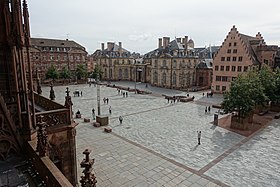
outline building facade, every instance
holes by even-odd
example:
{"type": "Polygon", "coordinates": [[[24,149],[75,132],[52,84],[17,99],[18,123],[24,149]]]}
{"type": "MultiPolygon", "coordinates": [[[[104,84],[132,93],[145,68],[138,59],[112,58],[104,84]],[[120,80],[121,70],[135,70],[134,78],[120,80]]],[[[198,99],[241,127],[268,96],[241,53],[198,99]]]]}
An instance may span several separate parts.
{"type": "Polygon", "coordinates": [[[31,48],[30,48],[32,68],[33,74],[38,74],[39,78],[42,80],[46,79],[46,73],[51,65],[54,65],[58,71],[61,71],[64,66],[72,73],[74,73],[78,64],[82,64],[87,66],[87,53],[85,48],[76,42],[68,39],[64,40],[53,39],[39,38],[31,38],[31,48]]]}
{"type": "Polygon", "coordinates": [[[112,42],[107,42],[107,47],[105,50],[104,43],[101,44],[101,49],[95,51],[91,56],[93,59],[94,64],[99,65],[103,74],[102,79],[109,81],[116,81],[120,80],[151,83],[152,86],[179,89],[186,89],[194,87],[205,87],[210,88],[211,84],[212,70],[212,56],[217,51],[218,47],[194,48],[194,41],[186,36],[183,38],[177,38],[171,42],[169,37],[159,38],[158,48],[146,54],[142,57],[138,54],[132,53],[127,50],[122,48],[122,44],[120,41],[118,46],[112,42]]]}
{"type": "Polygon", "coordinates": [[[272,68],[275,68],[277,65],[277,51],[279,50],[278,46],[270,45],[266,45],[265,41],[260,33],[257,33],[256,36],[249,36],[238,32],[236,27],[234,25],[228,34],[225,39],[222,45],[216,54],[213,61],[213,77],[212,90],[215,92],[221,93],[229,90],[232,79],[233,81],[240,73],[246,72],[250,69],[259,69],[262,64],[266,64],[272,68]]]}
{"type": "Polygon", "coordinates": [[[212,70],[211,63],[207,63],[207,67],[201,65],[197,66],[204,60],[205,61],[205,55],[201,55],[207,51],[199,50],[195,49],[193,39],[188,39],[188,35],[183,38],[176,38],[170,42],[170,38],[168,37],[159,38],[158,43],[158,48],[144,55],[144,60],[145,64],[149,64],[148,67],[150,74],[147,80],[154,86],[169,88],[180,89],[188,89],[193,87],[202,86],[209,87],[210,79],[209,80],[212,70]]]}
{"type": "Polygon", "coordinates": [[[118,45],[113,42],[107,42],[107,46],[106,50],[103,42],[101,45],[101,49],[96,50],[91,56],[93,59],[94,64],[98,65],[101,69],[102,73],[103,71],[102,78],[103,80],[112,81],[124,80],[127,81],[136,81],[134,80],[145,82],[145,76],[140,76],[145,73],[145,67],[146,66],[141,63],[142,61],[139,54],[132,53],[122,47],[122,43],[120,41],[118,45]],[[141,68],[141,74],[139,73],[141,68]],[[136,74],[138,74],[139,75],[137,77],[136,74]],[[137,72],[138,69],[138,73],[137,72]]]}

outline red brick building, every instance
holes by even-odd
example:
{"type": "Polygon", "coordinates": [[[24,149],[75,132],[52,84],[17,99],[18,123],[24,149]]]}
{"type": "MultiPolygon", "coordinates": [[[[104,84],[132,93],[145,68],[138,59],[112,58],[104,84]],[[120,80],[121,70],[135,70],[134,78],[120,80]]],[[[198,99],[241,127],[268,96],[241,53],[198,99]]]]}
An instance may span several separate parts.
{"type": "Polygon", "coordinates": [[[256,36],[249,36],[238,32],[236,27],[234,25],[228,34],[225,39],[222,45],[216,54],[213,61],[213,79],[212,88],[214,92],[223,92],[229,90],[231,81],[235,79],[238,75],[251,69],[259,69],[262,64],[266,64],[273,68],[277,67],[277,62],[279,50],[278,46],[274,45],[266,45],[265,41],[260,33],[257,33],[256,36]]]}
{"type": "Polygon", "coordinates": [[[63,67],[67,67],[68,70],[73,73],[75,71],[78,64],[83,64],[87,67],[87,61],[86,63],[87,56],[87,52],[85,48],[76,42],[68,39],[64,40],[55,39],[37,38],[31,38],[30,59],[31,57],[32,68],[33,74],[38,73],[39,78],[44,81],[47,70],[53,64],[59,72],[63,67]]]}

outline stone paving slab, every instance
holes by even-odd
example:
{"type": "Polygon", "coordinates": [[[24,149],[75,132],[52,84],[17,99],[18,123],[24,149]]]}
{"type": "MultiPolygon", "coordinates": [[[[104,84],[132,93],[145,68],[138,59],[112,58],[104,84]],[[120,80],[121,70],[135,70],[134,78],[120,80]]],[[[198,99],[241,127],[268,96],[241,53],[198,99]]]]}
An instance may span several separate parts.
{"type": "MultiPolygon", "coordinates": [[[[195,102],[170,104],[161,97],[129,93],[128,97],[124,98],[118,94],[115,88],[101,87],[101,108],[102,114],[109,114],[108,109],[111,105],[113,112],[110,117],[110,127],[114,128],[111,134],[104,133],[102,128],[95,128],[89,123],[84,123],[78,119],[74,119],[80,123],[77,127],[77,165],[83,158],[83,152],[85,148],[93,149],[91,156],[95,159],[94,170],[96,174],[99,186],[219,186],[253,186],[279,186],[280,177],[277,167],[279,168],[279,161],[276,153],[279,153],[279,131],[279,120],[270,131],[259,132],[262,136],[249,139],[219,127],[212,125],[214,109],[211,110],[211,114],[204,114],[204,107],[219,103],[223,96],[215,96],[211,98],[202,97],[202,92],[189,93],[195,96],[195,102]],[[197,146],[197,130],[202,130],[202,145],[197,146]],[[116,118],[120,115],[125,117],[121,126],[116,118]],[[102,97],[109,97],[109,104],[103,104],[102,97]],[[251,179],[258,181],[253,183],[251,179]]],[[[72,97],[74,105],[73,111],[80,109],[83,117],[91,118],[91,110],[93,106],[97,113],[96,87],[85,85],[75,85],[70,88],[71,92],[77,89],[84,92],[82,97],[72,97]]],[[[57,102],[64,104],[65,86],[54,87],[57,102]]],[[[163,94],[186,94],[179,91],[165,90],[163,94]]],[[[50,88],[43,88],[44,95],[48,97],[50,88]]],[[[157,92],[161,89],[154,88],[157,92]]]]}
{"type": "Polygon", "coordinates": [[[279,144],[280,140],[280,120],[274,120],[271,125],[264,130],[260,132],[254,137],[247,142],[238,149],[226,157],[221,161],[207,171],[205,174],[211,177],[216,178],[232,186],[265,187],[263,186],[276,187],[280,187],[280,158],[279,156],[280,148],[279,144]]]}

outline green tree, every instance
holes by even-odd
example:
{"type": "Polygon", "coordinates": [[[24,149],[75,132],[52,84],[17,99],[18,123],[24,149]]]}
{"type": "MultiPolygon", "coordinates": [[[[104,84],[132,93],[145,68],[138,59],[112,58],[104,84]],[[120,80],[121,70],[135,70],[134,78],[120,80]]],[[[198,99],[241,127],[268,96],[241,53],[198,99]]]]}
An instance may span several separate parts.
{"type": "Polygon", "coordinates": [[[90,78],[98,79],[97,78],[98,74],[99,75],[99,79],[103,78],[102,77],[103,72],[101,71],[101,67],[97,65],[96,67],[95,65],[94,72],[93,70],[90,74],[90,78]]]}
{"type": "Polygon", "coordinates": [[[264,92],[268,99],[266,100],[271,101],[275,101],[277,96],[276,97],[277,93],[276,88],[277,90],[276,81],[276,77],[275,79],[274,74],[272,70],[272,69],[267,66],[262,66],[261,70],[258,73],[259,78],[264,89],[264,92]]]}
{"type": "Polygon", "coordinates": [[[51,65],[48,69],[46,74],[46,78],[49,79],[50,78],[54,80],[57,79],[59,74],[56,68],[52,63],[51,65]]]}
{"type": "Polygon", "coordinates": [[[60,78],[67,79],[71,78],[70,77],[70,71],[67,69],[69,68],[63,67],[60,73],[60,78]]]}
{"type": "Polygon", "coordinates": [[[257,73],[255,72],[248,72],[250,73],[239,75],[231,84],[230,90],[225,94],[223,103],[222,104],[223,109],[224,107],[225,112],[230,112],[237,111],[238,113],[238,118],[240,122],[242,117],[243,118],[244,118],[253,110],[254,106],[258,104],[262,104],[267,98],[264,93],[264,89],[259,78],[257,73]]]}
{"type": "Polygon", "coordinates": [[[273,75],[275,82],[275,100],[272,102],[279,103],[280,103],[280,69],[278,66],[275,70],[275,71],[273,75]]]}
{"type": "Polygon", "coordinates": [[[86,69],[84,64],[78,64],[76,70],[76,75],[78,80],[79,80],[83,78],[87,75],[86,69]]]}

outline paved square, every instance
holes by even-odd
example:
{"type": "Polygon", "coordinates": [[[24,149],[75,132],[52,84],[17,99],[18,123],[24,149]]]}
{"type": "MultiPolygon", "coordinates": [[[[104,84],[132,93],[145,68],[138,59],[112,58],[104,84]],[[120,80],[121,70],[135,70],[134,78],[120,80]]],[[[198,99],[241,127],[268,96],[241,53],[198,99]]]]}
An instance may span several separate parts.
{"type": "MultiPolygon", "coordinates": [[[[129,93],[127,98],[118,94],[116,89],[103,86],[101,90],[101,114],[110,116],[109,125],[113,130],[112,134],[103,133],[103,128],[94,128],[91,124],[75,119],[80,123],[77,127],[77,163],[79,169],[79,164],[83,158],[82,151],[87,148],[92,149],[91,157],[95,158],[94,170],[98,181],[98,186],[214,186],[218,184],[222,186],[279,186],[280,175],[278,171],[280,160],[276,157],[279,152],[279,137],[275,131],[279,132],[279,121],[273,121],[274,125],[261,132],[240,147],[232,150],[228,156],[224,153],[247,138],[211,124],[215,110],[211,109],[210,115],[204,113],[205,107],[221,102],[221,96],[215,96],[211,98],[202,97],[202,93],[189,93],[195,96],[195,102],[170,104],[162,97],[129,93]],[[197,146],[197,131],[202,131],[201,145],[197,146]],[[109,104],[103,104],[103,97],[109,98],[109,104]],[[121,126],[117,117],[123,115],[123,123],[121,126]],[[113,113],[109,115],[110,105],[113,113]],[[273,127],[273,134],[268,130],[273,127]],[[250,181],[253,177],[255,182],[250,181]],[[220,160],[221,156],[226,158],[220,160]]],[[[71,93],[75,90],[83,91],[83,97],[72,97],[74,113],[79,109],[84,117],[92,119],[91,109],[94,107],[97,114],[96,87],[85,85],[69,85],[71,93]]],[[[154,92],[152,93],[171,95],[184,93],[177,91],[152,87],[145,88],[145,84],[141,84],[136,87],[154,92]]],[[[64,103],[64,99],[66,86],[54,87],[57,102],[64,103]]],[[[134,87],[133,83],[123,82],[119,84],[129,87],[134,87]]],[[[42,92],[48,97],[50,89],[45,87],[42,92]]]]}

